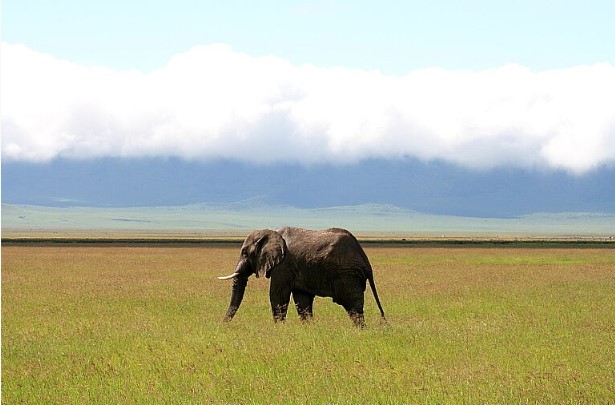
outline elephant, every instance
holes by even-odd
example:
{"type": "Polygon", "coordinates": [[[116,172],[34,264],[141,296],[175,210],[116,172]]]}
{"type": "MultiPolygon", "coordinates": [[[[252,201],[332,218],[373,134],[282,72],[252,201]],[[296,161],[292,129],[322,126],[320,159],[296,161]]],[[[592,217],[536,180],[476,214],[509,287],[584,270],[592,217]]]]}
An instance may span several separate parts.
{"type": "Polygon", "coordinates": [[[356,238],[348,230],[337,228],[317,231],[291,227],[285,227],[275,230],[264,229],[251,232],[246,238],[241,248],[239,259],[234,272],[230,275],[218,278],[222,280],[233,279],[231,299],[224,320],[229,322],[240,308],[249,276],[253,274],[258,278],[264,276],[270,280],[270,301],[274,322],[283,322],[286,317],[291,295],[301,320],[306,321],[313,319],[313,304],[315,296],[331,297],[336,304],[342,305],[356,326],[365,327],[363,307],[367,280],[379,309],[382,321],[386,323],[385,315],[379,299],[374,281],[372,268],[367,256],[356,238]]]}

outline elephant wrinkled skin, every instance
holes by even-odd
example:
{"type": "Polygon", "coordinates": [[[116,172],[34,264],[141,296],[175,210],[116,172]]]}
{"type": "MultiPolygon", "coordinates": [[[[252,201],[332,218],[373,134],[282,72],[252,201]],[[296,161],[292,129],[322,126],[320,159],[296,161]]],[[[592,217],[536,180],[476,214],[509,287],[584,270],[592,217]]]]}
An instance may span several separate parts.
{"type": "Polygon", "coordinates": [[[246,238],[242,246],[239,260],[233,274],[219,279],[233,279],[232,293],[230,304],[224,319],[229,322],[237,311],[242,301],[249,275],[270,277],[270,299],[273,316],[276,322],[285,320],[291,295],[301,320],[310,320],[313,316],[313,303],[315,296],[332,297],[334,302],[344,307],[356,326],[365,326],[363,311],[366,281],[368,281],[381,314],[382,320],[386,321],[374,282],[372,268],[366,255],[356,238],[347,230],[336,228],[319,231],[315,231],[298,228],[284,227],[274,231],[266,229],[253,231],[246,238]]]}

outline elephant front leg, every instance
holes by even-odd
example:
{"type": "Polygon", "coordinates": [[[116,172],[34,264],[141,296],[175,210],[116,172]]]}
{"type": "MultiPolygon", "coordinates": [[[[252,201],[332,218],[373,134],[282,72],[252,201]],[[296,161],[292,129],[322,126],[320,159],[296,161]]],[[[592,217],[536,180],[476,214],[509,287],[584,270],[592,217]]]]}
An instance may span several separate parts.
{"type": "Polygon", "coordinates": [[[273,283],[270,289],[270,299],[273,317],[275,322],[283,322],[286,317],[290,300],[291,291],[290,288],[274,288],[273,283]]]}
{"type": "Polygon", "coordinates": [[[311,294],[301,291],[296,290],[292,292],[293,299],[299,316],[302,321],[312,320],[313,316],[313,303],[315,296],[311,294]]]}

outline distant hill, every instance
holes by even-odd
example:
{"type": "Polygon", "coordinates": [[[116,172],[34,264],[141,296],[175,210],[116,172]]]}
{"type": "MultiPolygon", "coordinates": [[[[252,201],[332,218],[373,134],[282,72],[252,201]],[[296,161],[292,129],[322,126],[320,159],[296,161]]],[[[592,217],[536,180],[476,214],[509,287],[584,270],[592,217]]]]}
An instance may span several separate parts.
{"type": "Polygon", "coordinates": [[[423,162],[413,159],[369,160],[354,164],[301,166],[292,164],[256,165],[224,160],[202,162],[173,159],[109,159],[88,160],[56,160],[46,164],[2,162],[2,203],[48,206],[124,207],[183,206],[202,202],[228,204],[238,201],[257,200],[270,206],[288,206],[309,209],[336,206],[358,206],[368,204],[388,205],[430,214],[492,218],[513,218],[538,212],[595,212],[615,214],[615,166],[601,168],[580,177],[556,171],[527,171],[503,167],[486,171],[471,170],[440,162],[423,162]]]}
{"type": "Polygon", "coordinates": [[[316,229],[343,227],[358,233],[391,233],[399,235],[448,236],[529,236],[548,236],[581,237],[588,236],[615,237],[615,214],[580,214],[576,213],[538,214],[509,219],[495,218],[477,218],[424,214],[388,205],[367,205],[308,209],[303,209],[286,206],[268,206],[257,200],[251,200],[228,204],[205,204],[169,207],[117,208],[70,207],[49,207],[2,204],[2,231],[18,230],[107,230],[208,232],[219,231],[242,233],[257,228],[275,228],[283,226],[298,226],[316,229]]]}

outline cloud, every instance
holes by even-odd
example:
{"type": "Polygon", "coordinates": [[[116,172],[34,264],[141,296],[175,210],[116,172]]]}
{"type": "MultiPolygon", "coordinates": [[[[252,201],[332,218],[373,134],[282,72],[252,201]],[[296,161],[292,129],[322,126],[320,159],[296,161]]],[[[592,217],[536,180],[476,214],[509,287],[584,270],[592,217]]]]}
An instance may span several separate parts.
{"type": "Polygon", "coordinates": [[[255,57],[233,51],[228,45],[199,46],[175,56],[162,68],[149,73],[77,65],[22,46],[2,43],[1,73],[2,135],[2,158],[10,160],[47,161],[57,158],[130,157],[174,156],[186,159],[230,158],[251,162],[346,163],[368,158],[396,158],[410,156],[425,160],[444,160],[475,169],[503,166],[562,169],[579,174],[615,161],[615,66],[598,64],[537,73],[515,64],[479,71],[452,71],[435,68],[413,71],[403,76],[387,76],[378,72],[338,67],[296,66],[276,57],[255,57]]]}

